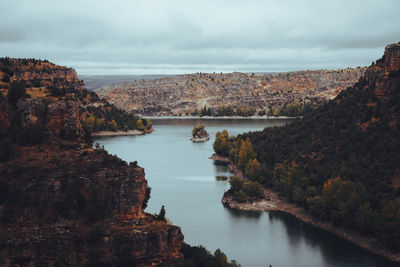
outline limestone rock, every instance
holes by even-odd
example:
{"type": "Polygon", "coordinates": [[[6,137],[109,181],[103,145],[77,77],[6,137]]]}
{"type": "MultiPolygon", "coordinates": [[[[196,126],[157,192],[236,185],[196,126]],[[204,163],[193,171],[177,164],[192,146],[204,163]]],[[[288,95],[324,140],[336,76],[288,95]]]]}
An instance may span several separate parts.
{"type": "Polygon", "coordinates": [[[107,100],[123,110],[136,112],[146,115],[164,116],[169,115],[191,115],[205,107],[217,110],[220,106],[227,105],[237,108],[244,106],[258,110],[268,110],[276,107],[281,108],[294,101],[301,103],[312,103],[316,105],[333,98],[346,88],[353,85],[365,73],[365,68],[356,68],[352,69],[305,71],[283,73],[263,74],[231,73],[226,74],[208,73],[199,73],[195,74],[170,76],[158,79],[113,85],[95,91],[100,97],[107,100]]]}

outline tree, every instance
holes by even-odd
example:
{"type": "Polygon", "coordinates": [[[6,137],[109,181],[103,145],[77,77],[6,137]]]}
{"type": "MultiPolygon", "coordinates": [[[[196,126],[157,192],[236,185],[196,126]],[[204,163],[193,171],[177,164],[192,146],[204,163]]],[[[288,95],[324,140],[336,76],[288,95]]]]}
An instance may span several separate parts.
{"type": "Polygon", "coordinates": [[[166,213],[164,205],[162,205],[161,209],[157,218],[157,219],[161,221],[165,221],[165,215],[166,213]]]}
{"type": "Polygon", "coordinates": [[[300,104],[296,101],[293,102],[286,105],[286,109],[285,111],[287,116],[299,116],[300,114],[300,104]]]}
{"type": "Polygon", "coordinates": [[[18,99],[25,96],[26,94],[25,83],[23,82],[15,81],[13,82],[12,82],[10,87],[8,91],[8,102],[9,102],[15,106],[16,106],[18,99]]]}
{"type": "Polygon", "coordinates": [[[196,134],[205,128],[205,126],[203,125],[198,125],[200,126],[195,126],[192,130],[192,135],[193,137],[197,135],[196,134]]]}
{"type": "Polygon", "coordinates": [[[115,120],[113,119],[110,123],[110,129],[113,131],[117,131],[118,130],[118,126],[115,120]]]}
{"type": "Polygon", "coordinates": [[[90,115],[85,121],[85,130],[89,132],[92,132],[93,131],[96,124],[96,117],[94,115],[90,115]]]}
{"type": "Polygon", "coordinates": [[[231,188],[232,191],[237,192],[241,190],[243,186],[244,182],[240,178],[236,176],[231,176],[233,177],[230,177],[229,181],[231,188]]]}
{"type": "Polygon", "coordinates": [[[261,169],[260,164],[256,158],[255,158],[251,160],[246,164],[245,173],[246,175],[249,179],[254,180],[259,179],[261,175],[261,169]]]}
{"type": "Polygon", "coordinates": [[[135,128],[142,131],[146,128],[145,127],[142,120],[140,119],[139,118],[136,122],[136,126],[135,128]]]}
{"type": "Polygon", "coordinates": [[[243,191],[244,191],[246,195],[252,198],[260,199],[264,197],[264,192],[262,187],[259,183],[249,181],[251,182],[244,183],[243,187],[243,191]]]}
{"type": "Polygon", "coordinates": [[[214,253],[214,257],[216,262],[218,266],[225,267],[223,266],[228,266],[228,263],[226,254],[224,253],[218,248],[214,253]]]}
{"type": "Polygon", "coordinates": [[[216,138],[213,144],[214,151],[219,155],[225,156],[229,156],[230,145],[229,141],[229,137],[228,133],[226,129],[225,129],[221,132],[218,131],[216,134],[216,138]]]}
{"type": "Polygon", "coordinates": [[[249,138],[245,138],[247,139],[244,141],[242,140],[238,158],[238,163],[239,167],[241,170],[245,170],[245,168],[248,162],[253,159],[255,158],[255,153],[251,142],[249,138]]]}
{"type": "Polygon", "coordinates": [[[278,108],[274,108],[273,110],[273,114],[272,112],[273,116],[278,117],[280,114],[280,109],[278,108]]]}
{"type": "Polygon", "coordinates": [[[152,127],[152,123],[150,119],[146,119],[147,125],[147,129],[153,128],[152,127]]]}

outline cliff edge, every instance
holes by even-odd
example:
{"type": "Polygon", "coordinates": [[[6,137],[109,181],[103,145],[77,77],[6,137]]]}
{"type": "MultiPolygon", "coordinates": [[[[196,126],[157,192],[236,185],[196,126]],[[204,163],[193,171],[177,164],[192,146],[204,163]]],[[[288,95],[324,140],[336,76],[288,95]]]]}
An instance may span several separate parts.
{"type": "Polygon", "coordinates": [[[143,168],[134,163],[129,164],[99,148],[95,149],[84,142],[86,121],[95,111],[102,112],[104,118],[117,115],[112,113],[115,109],[85,91],[83,83],[78,80],[74,70],[42,61],[3,58],[1,67],[0,104],[0,265],[9,266],[159,266],[177,266],[182,260],[181,248],[183,237],[180,228],[158,220],[155,216],[144,212],[150,193],[148,189],[143,168]]]}

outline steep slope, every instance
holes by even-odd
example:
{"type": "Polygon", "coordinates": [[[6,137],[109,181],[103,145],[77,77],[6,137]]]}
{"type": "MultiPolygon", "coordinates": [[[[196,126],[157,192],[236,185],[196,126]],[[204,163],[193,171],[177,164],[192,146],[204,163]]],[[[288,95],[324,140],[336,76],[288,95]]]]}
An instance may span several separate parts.
{"type": "MultiPolygon", "coordinates": [[[[96,94],[87,91],[83,82],[78,79],[75,70],[65,67],[55,65],[46,61],[30,59],[0,58],[0,95],[16,105],[17,98],[22,98],[18,103],[18,109],[23,114],[30,114],[37,117],[45,115],[49,117],[46,121],[46,125],[42,125],[54,135],[65,135],[73,138],[82,134],[88,134],[99,131],[106,130],[116,131],[121,130],[125,131],[135,129],[146,131],[151,128],[151,123],[147,124],[148,120],[142,120],[138,117],[123,111],[105,101],[98,98],[96,94]],[[8,95],[10,87],[12,92],[11,99],[8,95]],[[70,131],[71,126],[74,126],[75,132],[70,131]]],[[[1,127],[10,123],[4,121],[1,127]]]]}
{"type": "Polygon", "coordinates": [[[126,114],[85,92],[84,86],[77,78],[73,70],[45,62],[26,60],[4,59],[7,65],[2,65],[2,75],[8,74],[8,78],[3,79],[3,88],[0,99],[0,266],[15,266],[177,266],[182,260],[181,248],[183,237],[180,228],[169,224],[143,211],[147,204],[150,192],[148,188],[143,169],[134,162],[129,164],[101,149],[94,149],[83,141],[85,124],[90,116],[89,106],[98,104],[106,118],[119,116],[123,119],[126,114]],[[50,91],[62,91],[66,88],[66,92],[55,95],[50,91]],[[32,87],[32,78],[37,83],[41,87],[32,87]],[[118,110],[117,114],[110,114],[114,110],[118,110]],[[38,65],[47,66],[42,69],[38,65]],[[46,68],[45,74],[40,72],[46,68]]]}
{"type": "Polygon", "coordinates": [[[243,73],[217,74],[198,74],[171,76],[150,81],[139,81],[110,86],[95,91],[100,97],[106,99],[120,108],[129,111],[134,111],[146,115],[197,115],[204,107],[211,108],[211,115],[232,115],[229,113],[251,115],[258,111],[271,112],[275,109],[285,110],[286,105],[295,102],[302,107],[307,103],[315,106],[336,96],[339,92],[355,83],[364,72],[365,68],[324,71],[306,71],[271,74],[247,74],[243,73]],[[231,108],[232,112],[220,111],[227,107],[231,108]],[[239,108],[246,109],[247,112],[240,112],[239,108]]]}
{"type": "MultiPolygon", "coordinates": [[[[364,76],[352,87],[342,92],[333,100],[301,119],[281,128],[268,128],[260,132],[249,133],[238,137],[242,139],[248,138],[252,144],[258,160],[261,164],[261,174],[252,178],[268,187],[271,186],[285,195],[287,199],[304,207],[312,214],[320,218],[351,229],[370,237],[374,237],[384,246],[395,251],[400,250],[400,108],[400,43],[387,46],[383,57],[368,68],[364,76]]],[[[253,165],[243,166],[243,153],[232,142],[229,154],[247,174],[253,165]]]]}

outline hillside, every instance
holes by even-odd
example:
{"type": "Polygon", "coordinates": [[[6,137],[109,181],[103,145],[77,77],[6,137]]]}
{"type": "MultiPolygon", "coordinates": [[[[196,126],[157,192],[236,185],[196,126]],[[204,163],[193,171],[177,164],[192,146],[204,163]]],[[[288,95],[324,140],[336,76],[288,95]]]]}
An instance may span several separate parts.
{"type": "Polygon", "coordinates": [[[205,73],[172,76],[148,81],[139,81],[114,85],[99,89],[95,91],[100,97],[107,100],[123,110],[136,112],[145,115],[211,115],[215,116],[228,115],[246,116],[266,113],[278,115],[301,115],[299,114],[284,114],[288,104],[297,104],[301,111],[306,106],[313,107],[333,98],[344,89],[354,84],[364,72],[366,68],[355,68],[355,69],[307,71],[269,74],[261,74],[231,73],[227,74],[205,73]],[[211,111],[202,113],[204,106],[211,111]]]}
{"type": "Polygon", "coordinates": [[[87,138],[88,128],[91,122],[102,121],[106,123],[113,120],[120,122],[129,123],[130,116],[85,91],[83,83],[78,80],[74,70],[49,63],[45,61],[3,58],[1,59],[0,130],[0,266],[176,266],[184,259],[181,250],[183,236],[179,227],[169,224],[153,215],[144,212],[150,193],[143,169],[134,162],[129,164],[99,148],[94,149],[87,138]],[[98,116],[95,120],[91,119],[94,114],[98,116]]]}
{"type": "MultiPolygon", "coordinates": [[[[0,97],[6,98],[16,106],[18,98],[18,110],[24,114],[29,113],[37,117],[44,116],[48,116],[47,120],[43,120],[44,125],[39,125],[40,127],[45,128],[53,135],[64,135],[71,137],[107,130],[112,131],[120,130],[124,131],[136,129],[145,132],[151,128],[151,123],[147,120],[141,120],[139,117],[120,110],[113,105],[105,101],[98,98],[96,94],[88,92],[85,88],[83,81],[79,80],[74,69],[56,65],[47,61],[32,59],[0,58],[0,97]],[[11,87],[12,96],[8,96],[8,92],[11,87]]],[[[5,130],[10,123],[5,116],[0,116],[0,120],[3,120],[0,127],[0,131],[5,130]]]]}
{"type": "Polygon", "coordinates": [[[387,46],[383,57],[371,65],[355,85],[340,93],[335,99],[320,107],[316,111],[306,114],[302,119],[280,128],[267,128],[260,132],[249,133],[230,140],[228,148],[222,150],[219,145],[219,154],[229,155],[250,178],[268,187],[272,187],[283,194],[288,200],[306,208],[309,213],[318,218],[357,232],[372,239],[368,241],[376,248],[380,246],[395,252],[400,251],[400,104],[400,43],[387,46]]]}

